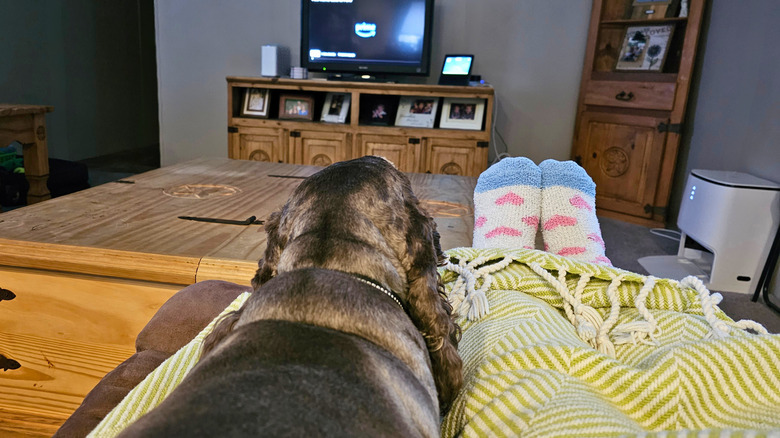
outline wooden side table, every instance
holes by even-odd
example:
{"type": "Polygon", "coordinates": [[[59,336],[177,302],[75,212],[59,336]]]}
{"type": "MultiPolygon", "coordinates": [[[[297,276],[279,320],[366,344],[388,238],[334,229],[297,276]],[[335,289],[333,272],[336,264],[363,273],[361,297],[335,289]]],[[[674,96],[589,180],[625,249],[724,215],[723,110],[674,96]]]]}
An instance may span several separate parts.
{"type": "Polygon", "coordinates": [[[45,123],[45,114],[54,110],[53,106],[33,105],[21,105],[0,103],[0,146],[5,146],[15,141],[19,142],[23,145],[24,165],[26,177],[29,184],[29,188],[27,196],[27,203],[32,204],[46,200],[51,198],[47,185],[49,173],[48,158],[47,135],[45,123]]]}

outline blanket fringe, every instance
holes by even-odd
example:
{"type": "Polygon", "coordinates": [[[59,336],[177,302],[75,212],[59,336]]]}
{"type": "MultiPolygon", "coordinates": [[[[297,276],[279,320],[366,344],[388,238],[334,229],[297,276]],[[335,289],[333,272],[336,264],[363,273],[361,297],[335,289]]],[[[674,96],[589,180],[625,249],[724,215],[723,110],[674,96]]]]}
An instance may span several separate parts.
{"type": "Polygon", "coordinates": [[[462,259],[457,266],[448,260],[445,268],[460,274],[450,294],[450,300],[455,312],[461,312],[464,303],[468,305],[467,316],[469,320],[476,320],[488,314],[490,310],[485,292],[489,289],[495,279],[491,274],[507,267],[513,261],[511,257],[505,257],[502,261],[484,266],[478,269],[476,267],[488,261],[487,257],[481,256],[467,263],[462,259]],[[479,278],[483,278],[483,282],[479,289],[474,289],[479,278]]]}
{"type": "Polygon", "coordinates": [[[627,323],[621,324],[614,328],[612,332],[614,339],[613,343],[617,345],[630,343],[634,345],[638,343],[649,345],[658,345],[654,337],[660,334],[660,330],[655,319],[646,307],[646,299],[655,286],[657,278],[650,276],[645,278],[643,285],[638,294],[635,300],[635,307],[639,313],[644,319],[644,321],[634,321],[627,323]]]}
{"type": "Polygon", "coordinates": [[[694,276],[689,276],[680,281],[680,286],[694,289],[698,294],[705,320],[710,324],[712,330],[704,338],[721,339],[728,337],[732,326],[744,330],[752,330],[759,334],[768,334],[767,329],[757,322],[750,320],[741,320],[732,324],[720,319],[715,316],[715,307],[722,299],[722,295],[718,294],[711,294],[700,279],[694,276]]]}
{"type": "MultiPolygon", "coordinates": [[[[634,344],[657,345],[656,336],[660,336],[660,329],[657,322],[647,307],[647,299],[655,287],[658,279],[652,276],[645,277],[641,288],[633,303],[642,319],[617,325],[621,308],[618,290],[626,275],[618,272],[610,274],[611,281],[605,292],[611,306],[605,320],[594,307],[584,304],[582,295],[593,274],[582,273],[573,292],[566,283],[567,269],[561,266],[554,266],[558,274],[558,279],[536,261],[527,264],[534,272],[550,284],[563,299],[563,311],[576,330],[578,337],[598,351],[611,357],[616,355],[615,345],[634,344]]],[[[490,310],[486,292],[494,282],[493,274],[509,266],[514,260],[507,255],[501,261],[481,266],[492,259],[485,256],[480,256],[469,262],[462,260],[456,265],[448,260],[445,269],[458,273],[458,277],[449,295],[453,308],[460,312],[465,304],[468,319],[473,321],[487,315],[490,310]],[[477,288],[477,283],[481,278],[483,283],[477,288]]],[[[697,277],[689,276],[677,283],[680,287],[694,289],[697,293],[705,319],[712,329],[705,338],[721,339],[729,336],[729,331],[734,327],[762,334],[769,333],[761,324],[750,320],[743,320],[733,323],[720,319],[714,314],[722,298],[720,294],[710,292],[697,277]]]]}

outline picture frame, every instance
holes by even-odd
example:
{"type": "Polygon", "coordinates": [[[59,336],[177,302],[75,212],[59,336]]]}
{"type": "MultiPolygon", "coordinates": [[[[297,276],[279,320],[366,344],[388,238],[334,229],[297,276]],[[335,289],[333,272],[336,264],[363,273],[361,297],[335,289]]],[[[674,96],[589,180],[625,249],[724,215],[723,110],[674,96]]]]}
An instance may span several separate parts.
{"type": "Polygon", "coordinates": [[[241,117],[248,117],[267,118],[269,114],[268,109],[270,105],[269,98],[270,97],[268,89],[254,88],[247,88],[244,93],[244,99],[241,108],[241,117]]]}
{"type": "Polygon", "coordinates": [[[441,111],[441,116],[439,126],[441,128],[475,130],[481,130],[484,117],[485,105],[485,100],[477,98],[451,98],[447,97],[443,99],[441,111]]]}
{"type": "Polygon", "coordinates": [[[615,70],[658,71],[662,70],[672,37],[675,25],[657,25],[655,26],[632,26],[627,28],[615,68],[615,70]]]}
{"type": "Polygon", "coordinates": [[[279,99],[279,119],[290,119],[313,120],[314,106],[314,98],[310,95],[282,94],[279,99]]]}
{"type": "Polygon", "coordinates": [[[430,96],[402,96],[399,101],[395,124],[397,126],[414,127],[433,128],[435,122],[438,106],[439,98],[430,96]]]}
{"type": "Polygon", "coordinates": [[[383,126],[392,126],[395,119],[398,105],[398,97],[390,95],[364,95],[360,102],[360,124],[383,126]]]}
{"type": "Polygon", "coordinates": [[[322,111],[321,118],[321,122],[338,123],[345,123],[350,109],[351,99],[351,93],[336,93],[328,92],[326,96],[322,111]]]}

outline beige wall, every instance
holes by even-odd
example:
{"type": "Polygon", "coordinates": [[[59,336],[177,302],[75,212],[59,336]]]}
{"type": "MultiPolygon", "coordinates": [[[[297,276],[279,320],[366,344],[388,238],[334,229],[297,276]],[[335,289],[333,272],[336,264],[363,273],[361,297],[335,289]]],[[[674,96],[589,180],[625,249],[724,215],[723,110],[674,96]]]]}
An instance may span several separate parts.
{"type": "MultiPolygon", "coordinates": [[[[428,82],[435,83],[445,53],[475,53],[474,73],[481,75],[495,87],[497,98],[496,129],[507,145],[498,140],[496,147],[513,155],[525,155],[538,162],[548,158],[567,159],[570,150],[576,104],[591,5],[589,0],[493,0],[482,2],[462,0],[437,0],[435,11],[435,31],[432,54],[432,74],[428,82]]],[[[227,155],[226,75],[259,76],[261,64],[260,47],[265,44],[280,44],[289,48],[294,65],[299,65],[300,23],[300,0],[233,0],[226,2],[203,0],[156,0],[156,21],[162,164],[167,165],[198,157],[223,157],[227,155]]]]}

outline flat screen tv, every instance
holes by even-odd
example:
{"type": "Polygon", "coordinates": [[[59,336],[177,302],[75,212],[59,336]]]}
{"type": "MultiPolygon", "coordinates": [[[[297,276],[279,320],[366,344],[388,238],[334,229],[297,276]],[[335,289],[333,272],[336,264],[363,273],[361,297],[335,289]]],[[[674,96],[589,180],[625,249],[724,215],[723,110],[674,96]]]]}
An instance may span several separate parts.
{"type": "Polygon", "coordinates": [[[302,0],[301,47],[301,65],[311,72],[336,73],[379,76],[394,75],[429,75],[434,0],[302,0]]]}

